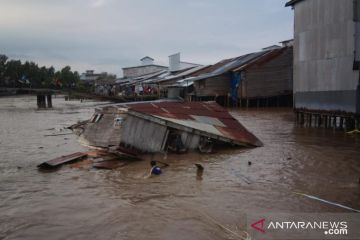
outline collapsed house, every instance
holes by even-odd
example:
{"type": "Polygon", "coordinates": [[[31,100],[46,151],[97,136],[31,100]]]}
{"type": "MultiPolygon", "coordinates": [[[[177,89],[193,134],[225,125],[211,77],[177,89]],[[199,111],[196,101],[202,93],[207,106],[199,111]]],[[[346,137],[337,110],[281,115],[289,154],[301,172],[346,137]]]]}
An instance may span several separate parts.
{"type": "Polygon", "coordinates": [[[225,109],[214,102],[188,102],[170,101],[161,101],[134,103],[129,103],[105,107],[101,109],[96,109],[95,113],[91,119],[85,123],[78,125],[73,128],[80,136],[81,141],[86,144],[92,146],[105,148],[115,146],[122,146],[123,148],[136,150],[142,152],[162,152],[172,150],[179,153],[197,149],[203,152],[211,152],[213,146],[222,145],[234,146],[255,147],[262,146],[262,143],[225,109]]]}

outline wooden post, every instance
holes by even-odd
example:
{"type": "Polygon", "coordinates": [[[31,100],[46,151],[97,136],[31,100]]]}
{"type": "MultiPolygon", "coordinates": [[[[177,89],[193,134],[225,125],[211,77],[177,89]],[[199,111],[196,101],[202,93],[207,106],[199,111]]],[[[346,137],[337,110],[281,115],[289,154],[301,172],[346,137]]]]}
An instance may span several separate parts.
{"type": "Polygon", "coordinates": [[[296,111],[296,123],[299,124],[299,112],[296,111]]]}
{"type": "Polygon", "coordinates": [[[46,99],[45,95],[43,95],[39,94],[38,96],[37,94],[37,104],[38,108],[46,108],[46,99]]]}
{"type": "Polygon", "coordinates": [[[301,111],[300,113],[300,124],[303,125],[304,123],[304,115],[301,111]]]}
{"type": "Polygon", "coordinates": [[[340,117],[340,124],[339,128],[342,129],[343,129],[343,125],[344,121],[343,117],[340,117]]]}
{"type": "Polygon", "coordinates": [[[326,115],[324,116],[325,128],[328,128],[328,116],[326,115]]]}
{"type": "Polygon", "coordinates": [[[37,104],[38,108],[41,108],[41,99],[40,95],[37,95],[37,104]]]}
{"type": "Polygon", "coordinates": [[[318,127],[320,128],[322,125],[322,115],[318,115],[318,127]]]}

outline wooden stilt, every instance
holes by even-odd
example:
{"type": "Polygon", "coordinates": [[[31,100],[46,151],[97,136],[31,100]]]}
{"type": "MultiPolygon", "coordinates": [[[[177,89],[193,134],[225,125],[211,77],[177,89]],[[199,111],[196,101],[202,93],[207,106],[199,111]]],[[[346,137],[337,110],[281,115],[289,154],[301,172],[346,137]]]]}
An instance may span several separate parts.
{"type": "Polygon", "coordinates": [[[37,104],[38,108],[46,108],[46,99],[45,95],[39,95],[41,94],[37,95],[37,104]]]}
{"type": "Polygon", "coordinates": [[[340,123],[339,128],[342,129],[343,129],[343,125],[344,121],[343,117],[340,117],[340,123]]]}
{"type": "Polygon", "coordinates": [[[328,128],[328,117],[329,116],[325,115],[323,121],[324,119],[325,128],[328,128]]]}

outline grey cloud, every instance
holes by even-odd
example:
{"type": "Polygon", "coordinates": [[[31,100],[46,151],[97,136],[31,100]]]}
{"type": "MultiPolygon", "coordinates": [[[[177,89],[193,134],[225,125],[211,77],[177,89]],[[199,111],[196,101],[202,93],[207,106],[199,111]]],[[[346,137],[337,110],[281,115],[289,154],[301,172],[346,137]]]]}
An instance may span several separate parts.
{"type": "Polygon", "coordinates": [[[259,1],[247,0],[229,0],[225,1],[211,0],[123,0],[119,1],[111,0],[65,0],[61,1],[49,0],[2,0],[0,11],[0,51],[11,56],[24,56],[47,65],[54,65],[58,68],[68,64],[80,71],[90,68],[100,71],[106,71],[120,73],[121,67],[135,65],[143,55],[149,55],[155,58],[158,63],[167,64],[167,55],[180,51],[184,60],[197,62],[205,64],[213,63],[227,57],[232,57],[260,49],[264,47],[292,37],[292,11],[284,7],[285,0],[280,1],[266,0],[259,1]]]}

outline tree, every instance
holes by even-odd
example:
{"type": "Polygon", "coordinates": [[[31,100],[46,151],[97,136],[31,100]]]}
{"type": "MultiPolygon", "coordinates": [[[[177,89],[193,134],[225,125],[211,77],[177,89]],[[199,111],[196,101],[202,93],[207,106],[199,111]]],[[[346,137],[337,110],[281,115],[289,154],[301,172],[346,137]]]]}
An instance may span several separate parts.
{"type": "MultiPolygon", "coordinates": [[[[8,56],[0,54],[0,86],[19,87],[26,87],[30,86],[38,88],[60,87],[69,88],[83,88],[78,71],[72,71],[70,66],[67,66],[58,71],[52,66],[48,68],[44,66],[40,67],[34,62],[30,61],[23,63],[19,60],[8,60],[8,56]]],[[[105,79],[115,79],[117,76],[105,74],[101,76],[105,79]]]]}
{"type": "Polygon", "coordinates": [[[19,60],[11,60],[6,62],[5,77],[6,80],[8,80],[8,85],[13,86],[11,87],[16,87],[20,86],[20,83],[18,81],[21,77],[23,71],[23,67],[21,61],[19,60]]]}
{"type": "Polygon", "coordinates": [[[1,86],[5,85],[5,81],[4,76],[5,78],[6,63],[8,59],[9,58],[5,55],[0,54],[0,86],[1,86]]]}

